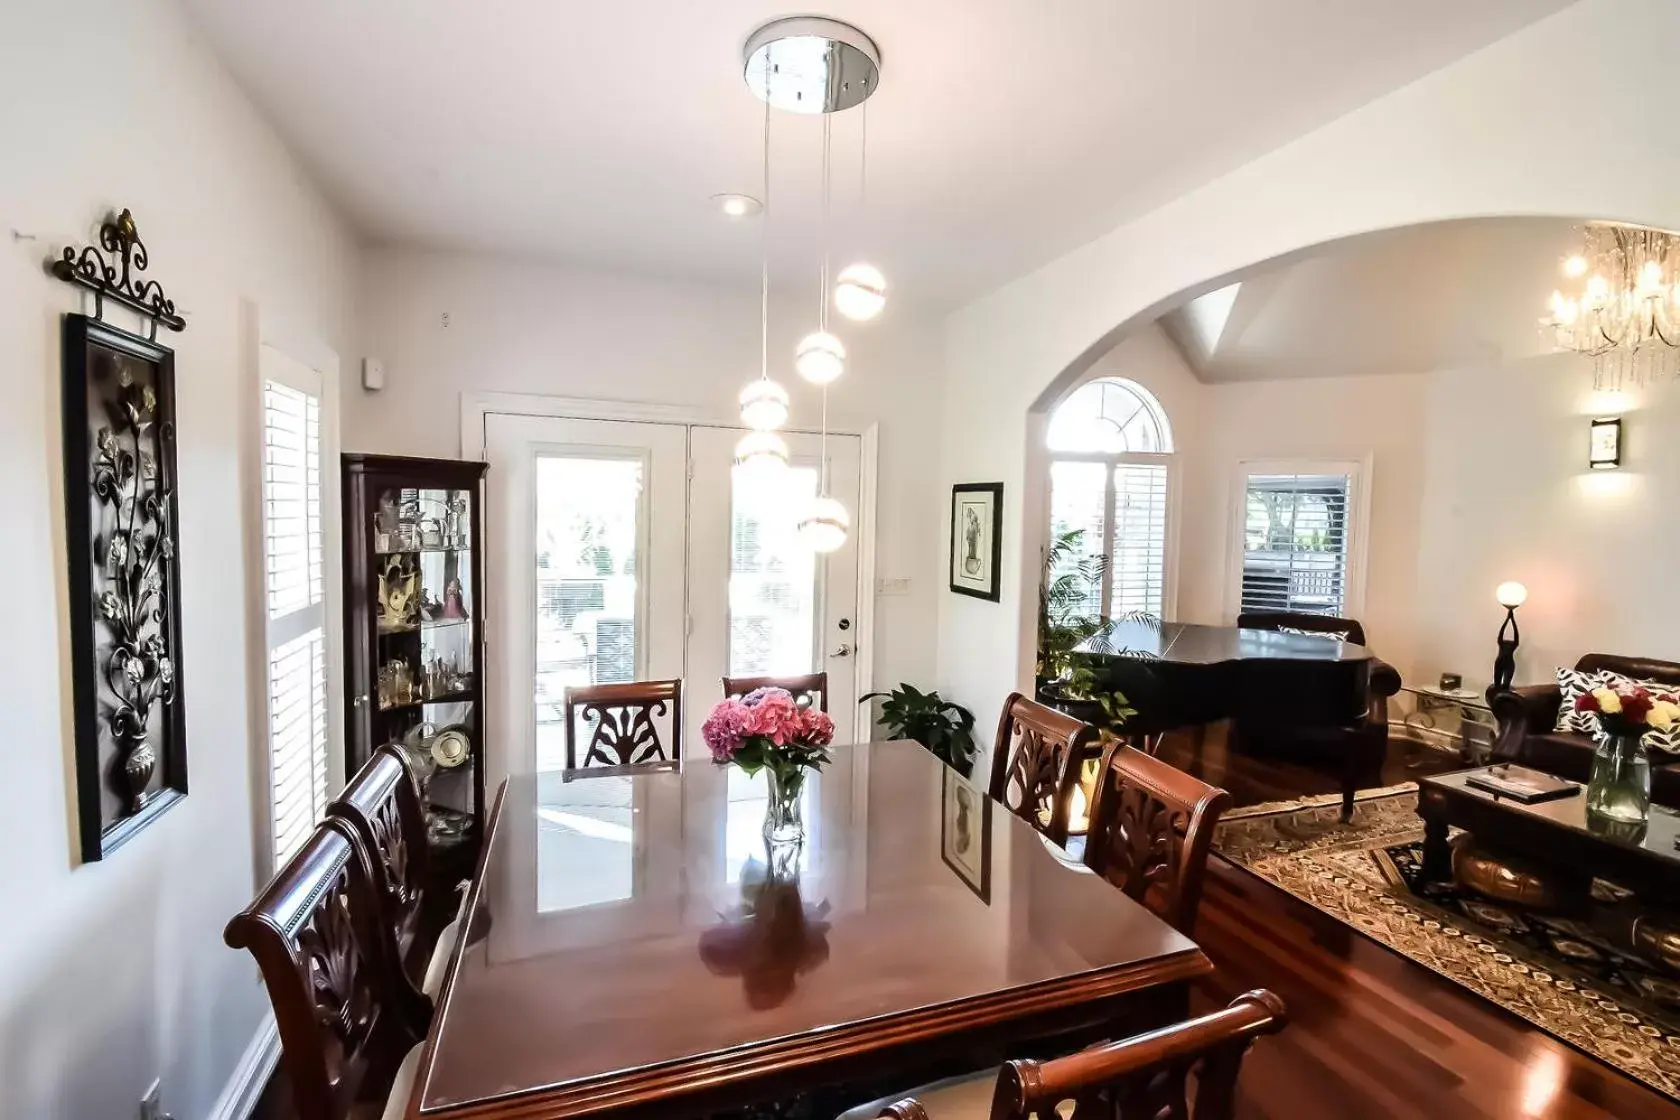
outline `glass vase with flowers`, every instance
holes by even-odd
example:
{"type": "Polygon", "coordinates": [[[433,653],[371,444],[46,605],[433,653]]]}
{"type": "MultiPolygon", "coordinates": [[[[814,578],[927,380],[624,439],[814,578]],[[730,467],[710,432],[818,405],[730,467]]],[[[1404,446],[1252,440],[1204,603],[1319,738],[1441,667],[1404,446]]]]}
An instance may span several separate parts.
{"type": "Polygon", "coordinates": [[[1595,752],[1587,790],[1587,808],[1589,816],[1622,823],[1643,823],[1649,815],[1651,782],[1649,761],[1642,740],[1650,731],[1671,728],[1680,718],[1680,698],[1671,693],[1654,694],[1638,684],[1605,684],[1584,693],[1575,702],[1576,711],[1595,714],[1602,734],[1595,752]]]}
{"type": "Polygon", "coordinates": [[[765,771],[770,789],[763,834],[768,844],[780,844],[803,839],[802,797],[807,771],[821,769],[830,759],[828,749],[835,729],[830,716],[814,707],[801,707],[786,689],[760,688],[739,699],[727,698],[714,707],[703,724],[702,735],[716,764],[737,766],[750,776],[765,771]]]}

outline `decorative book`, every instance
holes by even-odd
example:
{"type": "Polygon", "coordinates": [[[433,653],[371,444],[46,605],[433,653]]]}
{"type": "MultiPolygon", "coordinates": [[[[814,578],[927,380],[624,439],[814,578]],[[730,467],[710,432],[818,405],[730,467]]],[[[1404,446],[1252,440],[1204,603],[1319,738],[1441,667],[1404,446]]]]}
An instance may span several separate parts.
{"type": "Polygon", "coordinates": [[[1581,790],[1580,784],[1525,767],[1509,764],[1502,764],[1466,777],[1466,785],[1526,804],[1572,796],[1581,790]]]}

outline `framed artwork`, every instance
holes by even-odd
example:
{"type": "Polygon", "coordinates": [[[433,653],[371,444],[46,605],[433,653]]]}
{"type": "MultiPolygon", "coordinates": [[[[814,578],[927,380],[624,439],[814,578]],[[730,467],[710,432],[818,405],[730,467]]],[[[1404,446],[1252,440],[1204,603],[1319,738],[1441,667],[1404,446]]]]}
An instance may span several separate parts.
{"type": "Polygon", "coordinates": [[[997,602],[1000,598],[999,574],[1001,554],[1001,517],[1002,483],[970,483],[953,485],[952,493],[950,566],[949,585],[952,592],[997,602]]]}
{"type": "Polygon", "coordinates": [[[944,863],[986,904],[990,904],[992,802],[983,792],[947,767],[942,776],[941,856],[944,863]]]}
{"type": "Polygon", "coordinates": [[[158,329],[183,330],[186,324],[158,281],[146,275],[149,256],[127,209],[101,224],[96,245],[68,247],[47,267],[54,277],[92,293],[94,315],[71,314],[63,317],[62,410],[74,761],[79,840],[83,862],[99,861],[187,796],[186,724],[181,679],[181,585],[178,529],[174,351],[156,342],[158,329]],[[114,326],[103,319],[107,304],[126,306],[149,325],[149,339],[114,326]]]}
{"type": "Polygon", "coordinates": [[[185,710],[181,701],[181,637],[177,522],[173,350],[87,317],[72,314],[64,322],[64,434],[77,790],[82,859],[99,860],[186,794],[185,710]]]}

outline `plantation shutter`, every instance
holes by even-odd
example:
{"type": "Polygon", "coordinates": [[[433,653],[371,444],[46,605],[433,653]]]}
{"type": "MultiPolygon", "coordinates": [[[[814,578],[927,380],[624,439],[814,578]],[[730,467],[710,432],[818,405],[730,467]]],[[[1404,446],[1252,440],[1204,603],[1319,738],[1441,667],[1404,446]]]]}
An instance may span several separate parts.
{"type": "Polygon", "coordinates": [[[1344,614],[1348,579],[1349,504],[1354,479],[1348,473],[1246,473],[1240,608],[1245,611],[1286,611],[1336,615],[1344,614]]]}
{"type": "Polygon", "coordinates": [[[273,860],[276,868],[298,849],[324,814],[327,796],[329,757],[320,378],[315,372],[265,348],[264,368],[284,377],[263,377],[262,493],[268,724],[268,796],[273,860]]]}
{"type": "Polygon", "coordinates": [[[1163,463],[1122,462],[1115,467],[1113,509],[1114,531],[1110,564],[1111,592],[1109,617],[1117,617],[1141,611],[1159,617],[1163,612],[1165,569],[1167,490],[1167,466],[1163,463]]]}

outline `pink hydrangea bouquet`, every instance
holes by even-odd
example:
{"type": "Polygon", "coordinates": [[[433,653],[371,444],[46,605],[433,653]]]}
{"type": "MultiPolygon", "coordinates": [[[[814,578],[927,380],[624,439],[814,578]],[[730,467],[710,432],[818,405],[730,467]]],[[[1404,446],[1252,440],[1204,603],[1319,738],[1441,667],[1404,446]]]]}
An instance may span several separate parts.
{"type": "Polygon", "coordinates": [[[780,688],[760,688],[740,699],[728,698],[714,706],[701,730],[715,764],[734,764],[751,776],[765,769],[772,785],[765,832],[777,839],[795,839],[803,834],[799,800],[807,770],[818,769],[831,760],[827,749],[835,733],[831,717],[816,708],[799,706],[789,692],[780,688]]]}

